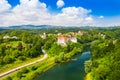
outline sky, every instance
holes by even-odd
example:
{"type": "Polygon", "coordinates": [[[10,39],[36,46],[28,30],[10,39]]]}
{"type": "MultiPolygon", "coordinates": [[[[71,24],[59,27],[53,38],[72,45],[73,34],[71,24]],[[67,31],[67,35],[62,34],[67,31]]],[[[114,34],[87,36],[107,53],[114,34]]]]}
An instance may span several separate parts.
{"type": "Polygon", "coordinates": [[[110,26],[119,26],[120,24],[120,0],[0,0],[0,27],[14,26],[17,25],[46,25],[65,26],[99,26],[103,27],[110,26]]]}

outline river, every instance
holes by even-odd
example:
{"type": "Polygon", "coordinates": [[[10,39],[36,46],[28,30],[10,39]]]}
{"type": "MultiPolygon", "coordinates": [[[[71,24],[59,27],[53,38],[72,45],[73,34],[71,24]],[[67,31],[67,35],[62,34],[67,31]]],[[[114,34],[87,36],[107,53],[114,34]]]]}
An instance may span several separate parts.
{"type": "Polygon", "coordinates": [[[82,54],[83,55],[79,54],[73,57],[71,61],[67,63],[59,64],[58,64],[46,72],[36,78],[35,80],[83,80],[83,79],[85,75],[84,67],[84,63],[85,61],[90,59],[91,55],[90,52],[86,52],[82,53],[82,54]]]}

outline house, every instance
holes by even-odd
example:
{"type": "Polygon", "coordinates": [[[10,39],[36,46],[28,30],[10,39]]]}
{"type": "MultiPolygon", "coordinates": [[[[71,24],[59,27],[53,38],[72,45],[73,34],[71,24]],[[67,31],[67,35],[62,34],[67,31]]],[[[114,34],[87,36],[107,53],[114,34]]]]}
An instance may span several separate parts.
{"type": "Polygon", "coordinates": [[[77,38],[72,36],[67,36],[59,35],[57,39],[57,43],[60,45],[64,46],[67,45],[68,42],[72,42],[77,43],[77,38]]]}
{"type": "Polygon", "coordinates": [[[42,33],[44,34],[40,35],[42,39],[46,39],[46,33],[42,33]]]}
{"type": "Polygon", "coordinates": [[[59,37],[58,35],[58,39],[57,43],[61,45],[65,46],[68,41],[69,41],[69,37],[67,36],[60,35],[59,37]]]}
{"type": "Polygon", "coordinates": [[[3,39],[7,39],[11,37],[9,36],[4,36],[3,39]]]}
{"type": "Polygon", "coordinates": [[[17,39],[19,38],[15,36],[9,37],[11,36],[4,36],[3,39],[17,39]]]}
{"type": "Polygon", "coordinates": [[[10,37],[13,39],[18,39],[18,37],[14,36],[10,37]]]}
{"type": "Polygon", "coordinates": [[[75,37],[71,37],[70,40],[72,42],[77,43],[77,38],[75,37]]]}
{"type": "Polygon", "coordinates": [[[113,40],[113,44],[115,44],[117,42],[117,38],[116,40],[113,40]]]}
{"type": "Polygon", "coordinates": [[[97,34],[100,35],[102,39],[105,39],[106,35],[101,33],[97,34]]]}
{"type": "Polygon", "coordinates": [[[82,36],[84,33],[82,31],[78,31],[78,35],[82,36]]]}
{"type": "Polygon", "coordinates": [[[56,34],[59,36],[63,34],[61,33],[56,34]]]}

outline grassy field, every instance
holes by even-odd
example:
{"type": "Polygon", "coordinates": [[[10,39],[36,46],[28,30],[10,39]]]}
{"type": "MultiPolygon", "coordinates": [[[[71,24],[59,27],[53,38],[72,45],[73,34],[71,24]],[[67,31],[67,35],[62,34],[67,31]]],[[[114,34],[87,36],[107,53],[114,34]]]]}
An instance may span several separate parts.
{"type": "Polygon", "coordinates": [[[24,45],[26,44],[22,41],[10,41],[12,42],[4,43],[2,43],[8,45],[6,46],[15,47],[18,43],[22,43],[24,45]]]}
{"type": "Polygon", "coordinates": [[[18,76],[17,77],[18,73],[19,73],[23,70],[21,69],[18,71],[8,75],[0,79],[1,80],[7,80],[9,76],[11,78],[13,79],[11,80],[32,80],[32,79],[46,71],[55,65],[54,58],[48,58],[46,59],[41,62],[39,62],[33,65],[31,65],[25,68],[29,71],[26,73],[22,73],[22,77],[20,79],[18,76]],[[36,70],[32,70],[32,68],[33,66],[37,68],[36,70]]]}
{"type": "Polygon", "coordinates": [[[33,62],[42,58],[43,56],[44,55],[40,55],[39,57],[31,59],[29,59],[25,61],[21,61],[9,64],[6,65],[2,67],[0,67],[0,74],[6,72],[10,70],[18,67],[29,63],[32,62],[33,62]]]}

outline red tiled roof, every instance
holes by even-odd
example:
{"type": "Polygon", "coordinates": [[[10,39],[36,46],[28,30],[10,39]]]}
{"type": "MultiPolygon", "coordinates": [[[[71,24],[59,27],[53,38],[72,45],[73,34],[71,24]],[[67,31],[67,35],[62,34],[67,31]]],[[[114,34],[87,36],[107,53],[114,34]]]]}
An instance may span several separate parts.
{"type": "Polygon", "coordinates": [[[58,40],[68,40],[68,36],[58,36],[58,40]]]}

